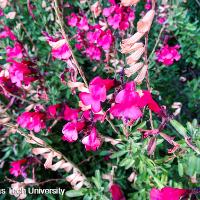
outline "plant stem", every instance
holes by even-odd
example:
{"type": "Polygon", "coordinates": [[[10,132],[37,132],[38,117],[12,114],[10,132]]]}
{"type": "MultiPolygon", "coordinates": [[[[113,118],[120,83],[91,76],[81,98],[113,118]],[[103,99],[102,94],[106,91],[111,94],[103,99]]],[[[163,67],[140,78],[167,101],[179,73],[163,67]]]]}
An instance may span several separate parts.
{"type": "Polygon", "coordinates": [[[29,135],[28,135],[19,129],[15,125],[8,123],[4,123],[6,124],[2,124],[8,127],[13,128],[21,135],[27,139],[29,140],[33,140],[37,145],[41,147],[50,149],[53,152],[60,155],[62,159],[71,164],[76,171],[80,173],[82,177],[86,180],[86,184],[89,188],[90,187],[90,183],[88,182],[86,177],[76,165],[66,157],[59,151],[56,150],[41,139],[40,140],[44,142],[40,143],[32,137],[29,135]]]}
{"type": "Polygon", "coordinates": [[[60,16],[60,11],[59,9],[57,0],[53,0],[55,5],[54,4],[54,8],[58,21],[59,24],[61,29],[61,33],[65,40],[67,45],[68,46],[73,59],[74,63],[75,64],[78,71],[84,82],[87,87],[88,87],[88,84],[85,76],[84,73],[78,63],[75,57],[71,47],[69,43],[69,40],[64,30],[63,21],[60,16]]]}
{"type": "Polygon", "coordinates": [[[7,93],[11,96],[16,98],[27,103],[31,104],[35,104],[35,102],[32,102],[26,99],[22,98],[21,97],[11,93],[4,88],[3,85],[0,84],[0,86],[3,90],[3,91],[7,93]]]}
{"type": "Polygon", "coordinates": [[[151,53],[148,58],[148,62],[150,59],[153,55],[159,42],[161,35],[165,28],[165,26],[163,26],[160,31],[157,39],[156,38],[156,42],[151,53]]]}
{"type": "MultiPolygon", "coordinates": [[[[145,36],[145,51],[144,53],[145,65],[148,65],[148,31],[145,36]]],[[[150,84],[148,69],[147,68],[146,77],[146,82],[147,88],[150,92],[151,91],[150,84]]],[[[153,111],[149,110],[149,119],[152,131],[154,129],[152,116],[152,112],[153,111]]]]}

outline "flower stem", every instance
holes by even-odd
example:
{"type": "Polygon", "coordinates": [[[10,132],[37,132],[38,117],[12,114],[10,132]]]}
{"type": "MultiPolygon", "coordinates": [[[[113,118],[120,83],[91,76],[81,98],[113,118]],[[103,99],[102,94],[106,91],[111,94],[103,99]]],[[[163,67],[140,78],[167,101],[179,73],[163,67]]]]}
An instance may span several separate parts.
{"type": "Polygon", "coordinates": [[[74,63],[75,64],[78,71],[84,82],[87,87],[88,87],[88,84],[85,76],[84,73],[78,63],[75,57],[71,47],[69,43],[69,40],[64,30],[63,21],[61,18],[60,14],[61,14],[59,9],[57,0],[54,0],[54,8],[58,21],[59,24],[61,29],[61,33],[65,40],[67,45],[68,46],[73,59],[74,63]]]}

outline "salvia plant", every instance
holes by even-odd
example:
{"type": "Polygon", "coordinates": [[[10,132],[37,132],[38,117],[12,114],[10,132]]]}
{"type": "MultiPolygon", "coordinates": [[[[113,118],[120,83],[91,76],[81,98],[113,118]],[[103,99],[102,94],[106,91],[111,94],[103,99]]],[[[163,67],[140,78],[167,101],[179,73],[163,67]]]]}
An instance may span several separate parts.
{"type": "Polygon", "coordinates": [[[198,121],[199,117],[199,70],[198,63],[200,56],[200,40],[198,14],[200,7],[199,0],[190,1],[154,0],[39,0],[33,1],[29,0],[0,0],[0,113],[0,199],[56,199],[112,200],[163,200],[198,199],[200,191],[200,130],[198,121]],[[41,191],[36,193],[29,191],[41,191]]]}

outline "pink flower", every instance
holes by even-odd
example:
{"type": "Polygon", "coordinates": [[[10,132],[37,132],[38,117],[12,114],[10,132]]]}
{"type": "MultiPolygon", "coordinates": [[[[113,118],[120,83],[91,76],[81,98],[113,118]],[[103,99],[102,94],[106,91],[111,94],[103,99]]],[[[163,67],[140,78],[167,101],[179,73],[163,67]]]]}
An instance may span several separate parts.
{"type": "Polygon", "coordinates": [[[145,5],[145,9],[148,10],[152,9],[151,8],[151,4],[150,3],[146,3],[145,5]]]}
{"type": "Polygon", "coordinates": [[[17,62],[14,60],[9,60],[7,61],[12,63],[11,64],[8,71],[9,71],[9,73],[12,83],[14,83],[17,85],[15,86],[21,87],[24,82],[25,85],[29,85],[29,84],[37,79],[36,76],[36,70],[35,70],[29,66],[31,63],[26,61],[18,62],[17,62]]]}
{"type": "Polygon", "coordinates": [[[128,7],[120,7],[119,5],[115,4],[112,5],[112,6],[103,9],[103,14],[106,18],[107,16],[107,21],[108,23],[113,29],[126,30],[129,28],[131,22],[135,19],[134,10],[128,7]]]}
{"type": "Polygon", "coordinates": [[[100,146],[101,143],[99,138],[97,136],[97,132],[95,127],[93,127],[89,135],[84,138],[83,138],[82,142],[85,146],[86,151],[93,150],[91,151],[96,151],[100,146]]]}
{"type": "Polygon", "coordinates": [[[112,26],[113,29],[115,29],[119,28],[119,25],[121,21],[121,14],[114,14],[113,16],[109,16],[108,19],[108,23],[111,27],[112,26]]]}
{"type": "Polygon", "coordinates": [[[113,38],[112,34],[110,30],[108,30],[104,32],[101,37],[100,36],[97,42],[97,44],[103,48],[105,50],[109,50],[113,42],[113,38]]]}
{"type": "Polygon", "coordinates": [[[90,45],[87,49],[86,47],[86,51],[85,51],[87,56],[92,60],[101,60],[101,52],[99,48],[94,45],[90,45]]]}
{"type": "Polygon", "coordinates": [[[141,108],[145,107],[147,105],[154,112],[159,114],[161,111],[160,107],[157,104],[152,98],[152,97],[149,91],[135,91],[135,84],[134,82],[130,82],[125,85],[125,89],[121,90],[116,96],[115,101],[115,105],[110,108],[110,113],[114,116],[120,118],[121,118],[126,121],[129,119],[133,121],[134,121],[141,117],[142,115],[142,113],[140,109],[141,108]]]}
{"type": "Polygon", "coordinates": [[[65,106],[64,115],[64,119],[68,121],[75,120],[79,119],[78,118],[79,109],[73,109],[69,107],[66,105],[65,106]]]}
{"type": "Polygon", "coordinates": [[[23,52],[22,47],[17,41],[16,43],[15,43],[13,48],[9,46],[6,47],[6,52],[8,60],[9,59],[18,58],[16,59],[21,59],[23,56],[22,50],[23,52]]]}
{"type": "Polygon", "coordinates": [[[65,39],[61,39],[55,38],[51,36],[46,32],[43,32],[43,34],[45,37],[45,38],[51,47],[52,49],[51,53],[54,59],[55,58],[60,60],[64,60],[65,61],[69,59],[71,55],[70,49],[69,48],[67,44],[66,43],[65,39]]]}
{"type": "Polygon", "coordinates": [[[123,120],[130,119],[135,120],[141,117],[142,115],[142,113],[139,108],[137,104],[139,97],[138,93],[136,92],[135,91],[135,86],[134,82],[131,82],[127,83],[124,90],[120,91],[117,95],[115,99],[115,103],[116,103],[112,108],[111,106],[110,112],[113,116],[121,118],[125,119],[123,120]]]}
{"type": "Polygon", "coordinates": [[[89,87],[89,93],[83,92],[79,94],[79,97],[82,102],[85,106],[89,106],[90,105],[93,112],[96,113],[100,112],[101,110],[101,102],[104,102],[106,99],[106,90],[108,90],[114,85],[114,81],[109,79],[101,79],[100,77],[96,77],[90,82],[89,87]]]}
{"type": "Polygon", "coordinates": [[[150,193],[150,200],[180,200],[181,197],[190,193],[190,190],[174,188],[170,187],[165,187],[160,190],[155,188],[152,189],[150,193]]]}
{"type": "Polygon", "coordinates": [[[104,8],[103,10],[103,14],[105,17],[109,17],[114,11],[115,10],[115,6],[110,6],[112,7],[104,8]]]}
{"type": "Polygon", "coordinates": [[[51,105],[47,107],[47,118],[51,119],[56,117],[57,115],[57,109],[62,105],[58,104],[54,104],[56,105],[51,105]]]}
{"type": "Polygon", "coordinates": [[[0,7],[0,17],[4,16],[4,13],[2,9],[0,7]]]}
{"type": "Polygon", "coordinates": [[[86,34],[86,37],[89,43],[97,43],[97,42],[101,35],[103,31],[100,29],[96,29],[94,32],[90,31],[86,34]]]}
{"type": "Polygon", "coordinates": [[[164,24],[166,22],[167,18],[165,17],[161,17],[157,18],[158,25],[159,24],[164,24]]]}
{"type": "Polygon", "coordinates": [[[68,44],[64,44],[59,47],[57,48],[52,48],[52,52],[51,52],[53,57],[60,60],[68,60],[70,58],[71,54],[71,53],[68,46],[66,45],[68,44]]]}
{"type": "Polygon", "coordinates": [[[145,90],[142,90],[142,94],[140,94],[140,99],[138,103],[139,107],[143,107],[142,108],[147,105],[149,108],[149,109],[158,114],[160,114],[161,110],[160,106],[154,101],[150,92],[145,90]]]}
{"type": "Polygon", "coordinates": [[[45,114],[41,112],[26,112],[22,113],[19,117],[18,115],[17,122],[22,128],[26,128],[27,129],[35,132],[36,133],[40,132],[42,128],[43,129],[47,127],[46,126],[44,122],[45,118],[45,114]]]}
{"type": "Polygon", "coordinates": [[[77,29],[88,31],[89,29],[88,20],[87,22],[87,17],[85,16],[83,16],[78,23],[77,27],[79,28],[77,29]]]}
{"type": "Polygon", "coordinates": [[[128,29],[129,27],[129,22],[127,21],[124,21],[120,22],[119,30],[120,28],[120,30],[124,30],[124,31],[128,29]]]}
{"type": "Polygon", "coordinates": [[[11,162],[11,166],[10,171],[9,169],[10,174],[15,175],[13,176],[17,177],[21,175],[24,177],[26,177],[25,166],[22,165],[26,164],[27,160],[25,159],[21,159],[23,160],[19,160],[11,162]]]}
{"type": "Polygon", "coordinates": [[[115,5],[116,4],[115,0],[108,0],[108,1],[110,4],[115,5]]]}
{"type": "Polygon", "coordinates": [[[0,34],[0,39],[7,38],[9,37],[11,40],[17,40],[17,39],[13,32],[11,31],[9,27],[5,26],[4,27],[4,32],[3,30],[0,34]]]}
{"type": "Polygon", "coordinates": [[[66,17],[67,19],[68,25],[72,27],[73,27],[77,26],[78,20],[78,16],[74,13],[73,12],[70,16],[66,17]]]}
{"type": "Polygon", "coordinates": [[[85,124],[84,122],[67,122],[69,123],[65,124],[62,130],[63,135],[62,139],[65,141],[72,142],[76,141],[78,138],[78,131],[80,131],[84,128],[85,124]]]}
{"type": "Polygon", "coordinates": [[[156,56],[158,61],[168,66],[173,64],[175,59],[175,61],[176,61],[180,60],[181,56],[177,50],[178,49],[181,47],[179,45],[171,46],[171,47],[168,45],[166,45],[164,46],[160,49],[156,51],[156,56]]]}
{"type": "Polygon", "coordinates": [[[109,190],[110,191],[112,196],[112,200],[126,200],[126,198],[125,198],[120,186],[117,184],[112,184],[109,190]]]}

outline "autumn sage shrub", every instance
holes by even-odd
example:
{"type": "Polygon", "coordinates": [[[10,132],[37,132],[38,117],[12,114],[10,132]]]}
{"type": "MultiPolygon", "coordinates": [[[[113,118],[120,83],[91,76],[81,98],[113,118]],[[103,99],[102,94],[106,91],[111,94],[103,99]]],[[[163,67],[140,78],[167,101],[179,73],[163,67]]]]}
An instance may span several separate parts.
{"type": "MultiPolygon", "coordinates": [[[[197,61],[200,56],[197,46],[199,45],[198,28],[199,22],[187,9],[191,10],[191,5],[187,1],[177,2],[162,0],[106,0],[77,0],[61,1],[57,0],[47,1],[43,0],[31,1],[12,1],[2,0],[0,4],[0,109],[1,113],[0,124],[1,137],[0,142],[0,178],[0,192],[2,199],[67,199],[71,198],[89,200],[129,200],[165,200],[198,199],[200,191],[199,185],[200,173],[200,133],[197,119],[198,107],[198,70],[197,61]],[[30,193],[30,188],[44,192],[36,194],[30,193]],[[195,88],[191,94],[191,87],[195,88]],[[188,31],[184,32],[185,25],[188,31]],[[192,121],[187,123],[185,119],[192,121]]],[[[199,8],[199,4],[197,0],[195,5],[199,8]]]]}

